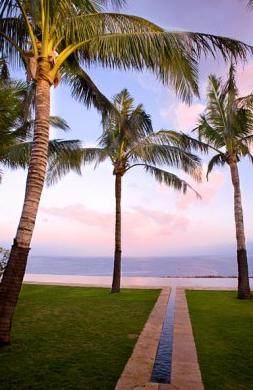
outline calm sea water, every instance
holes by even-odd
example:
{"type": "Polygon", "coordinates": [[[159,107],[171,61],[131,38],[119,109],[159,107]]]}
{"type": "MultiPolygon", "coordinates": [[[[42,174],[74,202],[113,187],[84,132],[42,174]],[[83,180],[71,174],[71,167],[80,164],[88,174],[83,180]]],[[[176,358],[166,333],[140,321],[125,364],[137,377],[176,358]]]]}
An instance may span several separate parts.
{"type": "MultiPolygon", "coordinates": [[[[153,277],[182,276],[186,277],[195,276],[234,276],[237,274],[236,259],[232,256],[185,256],[183,257],[135,257],[123,258],[122,263],[122,272],[123,276],[142,276],[153,277]]],[[[106,257],[54,257],[30,256],[28,262],[27,273],[37,274],[68,275],[107,276],[112,275],[113,262],[112,258],[106,257]]],[[[250,274],[253,275],[253,255],[248,257],[250,274]]]]}

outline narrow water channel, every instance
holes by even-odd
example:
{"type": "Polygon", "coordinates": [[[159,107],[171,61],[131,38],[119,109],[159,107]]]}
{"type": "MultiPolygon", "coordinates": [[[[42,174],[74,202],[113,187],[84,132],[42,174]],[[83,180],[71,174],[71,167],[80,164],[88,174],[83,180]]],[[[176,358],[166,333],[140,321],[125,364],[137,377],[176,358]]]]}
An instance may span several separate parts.
{"type": "Polygon", "coordinates": [[[175,300],[176,290],[174,287],[171,291],[168,303],[165,317],[161,334],[156,356],[151,377],[151,381],[155,383],[170,383],[171,375],[172,361],[173,339],[174,322],[175,300]]]}

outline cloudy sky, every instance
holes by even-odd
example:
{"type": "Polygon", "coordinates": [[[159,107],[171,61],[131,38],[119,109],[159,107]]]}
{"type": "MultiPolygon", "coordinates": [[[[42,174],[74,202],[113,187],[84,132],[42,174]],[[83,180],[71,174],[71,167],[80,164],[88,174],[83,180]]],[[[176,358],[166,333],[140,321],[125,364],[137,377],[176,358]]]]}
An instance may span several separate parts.
{"type": "MultiPolygon", "coordinates": [[[[181,195],[157,183],[140,169],[135,169],[124,178],[123,191],[123,247],[124,255],[132,256],[230,253],[234,246],[233,196],[228,169],[216,170],[210,177],[209,181],[195,186],[202,195],[202,200],[198,200],[193,194],[181,195]]],[[[114,212],[114,182],[110,163],[105,163],[96,170],[86,167],[81,178],[74,174],[70,174],[54,187],[44,189],[32,245],[32,254],[87,256],[107,256],[112,254],[113,244],[114,212]]],[[[253,14],[245,6],[246,1],[240,0],[128,0],[128,5],[124,12],[140,15],[151,20],[168,29],[199,31],[229,36],[253,44],[253,14]]],[[[126,86],[139,104],[143,103],[147,112],[151,115],[155,129],[174,129],[188,131],[195,125],[198,114],[204,109],[206,83],[208,74],[213,72],[222,76],[226,74],[226,66],[222,61],[216,62],[210,59],[201,61],[200,85],[201,99],[194,101],[191,108],[179,101],[169,87],[163,87],[151,74],[103,70],[98,67],[90,69],[89,73],[103,92],[110,98],[126,86]]],[[[52,113],[62,116],[68,122],[72,130],[66,137],[85,141],[85,145],[93,145],[101,133],[100,118],[96,111],[92,109],[88,111],[81,105],[73,101],[67,89],[61,86],[52,92],[52,113]]],[[[1,243],[5,246],[10,247],[15,232],[22,206],[25,184],[25,173],[21,171],[10,172],[5,170],[0,190],[1,221],[0,228],[1,243]]],[[[253,252],[253,199],[252,184],[253,172],[247,161],[241,163],[240,167],[247,238],[253,252]]],[[[238,65],[238,81],[242,95],[253,90],[253,60],[249,59],[249,63],[238,65]]],[[[65,134],[53,131],[51,137],[66,138],[65,134]]]]}

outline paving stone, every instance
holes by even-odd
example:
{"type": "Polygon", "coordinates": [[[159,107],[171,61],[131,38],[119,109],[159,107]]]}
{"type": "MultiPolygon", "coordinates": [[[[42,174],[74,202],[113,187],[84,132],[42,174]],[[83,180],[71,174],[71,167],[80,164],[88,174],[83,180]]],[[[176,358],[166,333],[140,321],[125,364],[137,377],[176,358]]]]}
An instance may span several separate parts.
{"type": "Polygon", "coordinates": [[[186,390],[202,390],[204,389],[198,362],[197,354],[191,324],[185,293],[183,289],[177,289],[176,294],[176,308],[174,326],[173,351],[172,360],[172,365],[171,382],[175,389],[186,390]]]}

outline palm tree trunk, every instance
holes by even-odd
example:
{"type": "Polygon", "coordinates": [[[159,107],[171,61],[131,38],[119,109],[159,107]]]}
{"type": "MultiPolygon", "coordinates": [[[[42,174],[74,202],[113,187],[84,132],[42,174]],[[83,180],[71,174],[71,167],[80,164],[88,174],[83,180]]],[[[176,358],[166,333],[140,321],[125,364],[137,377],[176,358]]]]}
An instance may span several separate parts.
{"type": "Polygon", "coordinates": [[[121,185],[122,177],[120,174],[116,174],[115,183],[115,191],[116,205],[115,228],[115,245],[114,262],[113,279],[111,292],[114,293],[120,292],[121,266],[121,252],[122,254],[121,247],[121,185]]]}
{"type": "Polygon", "coordinates": [[[248,271],[247,253],[246,249],[245,236],[243,214],[241,197],[240,182],[237,161],[233,161],[228,165],[230,165],[231,177],[234,189],[234,211],[236,231],[237,247],[238,278],[238,299],[248,299],[251,297],[250,290],[248,271]]]}
{"type": "Polygon", "coordinates": [[[47,159],[49,135],[50,96],[50,83],[44,78],[37,80],[36,93],[36,117],[33,143],[26,184],[25,196],[22,213],[14,242],[10,254],[9,260],[0,284],[0,346],[10,344],[10,337],[13,314],[17,303],[23,280],[33,232],[39,204],[44,183],[47,164],[47,159]]]}

